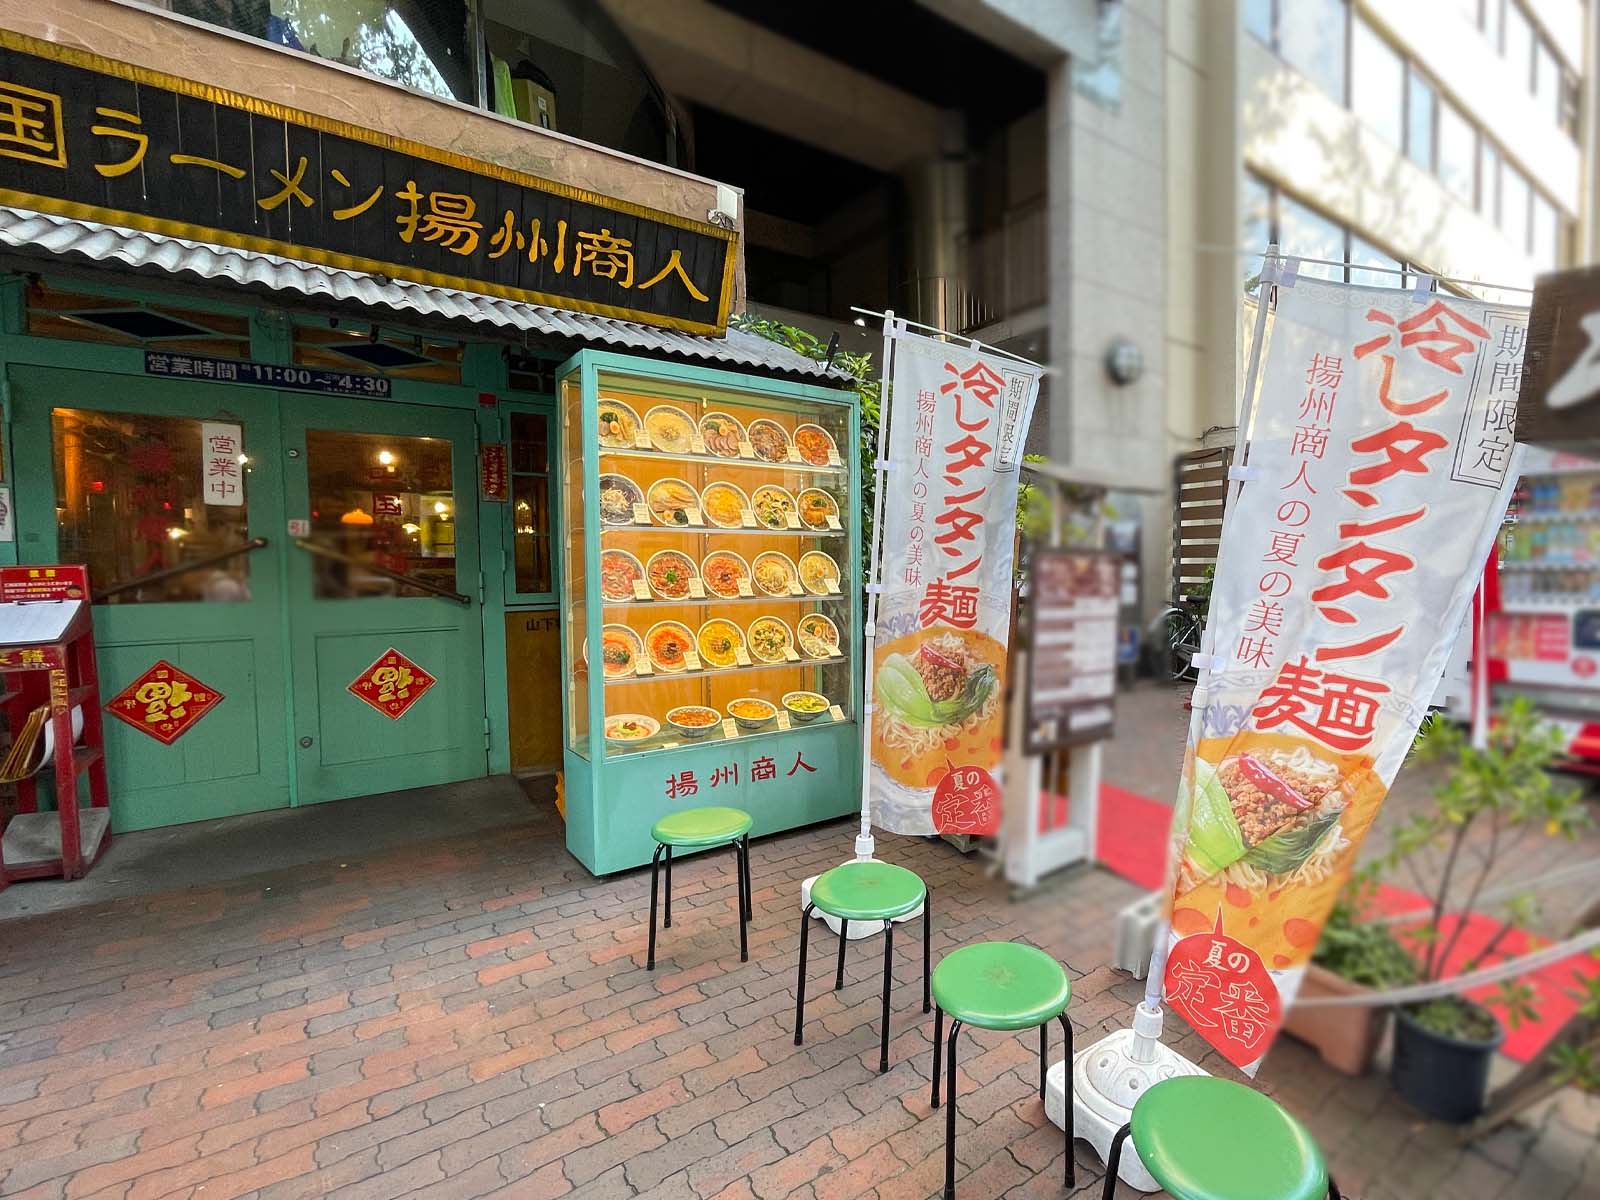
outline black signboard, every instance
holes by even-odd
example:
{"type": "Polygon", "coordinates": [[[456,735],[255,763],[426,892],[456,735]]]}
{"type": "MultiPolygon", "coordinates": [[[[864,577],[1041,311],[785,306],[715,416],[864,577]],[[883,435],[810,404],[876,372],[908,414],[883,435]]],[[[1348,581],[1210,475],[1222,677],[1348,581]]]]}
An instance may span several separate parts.
{"type": "Polygon", "coordinates": [[[1516,420],[1516,440],[1591,457],[1600,457],[1600,266],[1541,275],[1537,280],[1527,328],[1516,420]]]}
{"type": "Polygon", "coordinates": [[[1032,754],[1110,737],[1114,714],[1121,558],[1109,552],[1063,549],[1038,549],[1031,555],[1028,597],[1028,687],[1024,727],[1024,752],[1032,754]]]}
{"type": "Polygon", "coordinates": [[[146,351],[144,357],[144,371],[148,375],[198,379],[210,382],[232,383],[364,398],[388,398],[391,394],[391,381],[386,377],[361,373],[233,359],[217,358],[159,351],[146,351]]]}
{"type": "Polygon", "coordinates": [[[720,333],[726,325],[736,258],[736,235],[731,231],[540,179],[501,166],[0,30],[0,203],[425,283],[702,333],[720,333]]]}

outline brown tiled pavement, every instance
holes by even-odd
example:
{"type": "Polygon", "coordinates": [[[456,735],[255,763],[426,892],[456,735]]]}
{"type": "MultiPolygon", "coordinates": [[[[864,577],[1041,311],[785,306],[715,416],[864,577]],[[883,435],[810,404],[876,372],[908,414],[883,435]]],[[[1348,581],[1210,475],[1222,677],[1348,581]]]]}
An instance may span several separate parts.
{"type": "MultiPolygon", "coordinates": [[[[0,924],[0,1194],[23,1197],[253,1197],[545,1197],[922,1198],[941,1184],[943,1123],[928,1107],[931,1021],[919,1011],[920,937],[898,937],[890,1073],[877,1075],[878,942],[854,947],[842,992],[831,991],[833,937],[814,938],[806,1047],[791,1044],[799,882],[849,853],[848,822],[756,842],[751,962],[739,964],[729,856],[684,860],[675,873],[675,916],[654,975],[643,970],[648,871],[595,881],[564,852],[553,816],[524,823],[419,848],[390,848],[364,859],[279,870],[230,883],[0,924]]],[[[1358,1196],[1563,1197],[1600,1194],[1593,1108],[1566,1103],[1472,1151],[1406,1113],[1378,1080],[1342,1081],[1286,1042],[1270,1058],[1263,1084],[1308,1119],[1358,1196]]],[[[935,956],[974,938],[1025,938],[1062,958],[1078,981],[1071,1013],[1080,1043],[1123,1018],[1142,986],[1104,967],[1115,913],[1137,890],[1098,870],[1081,871],[1017,903],[979,862],[936,842],[884,837],[879,852],[920,872],[932,888],[935,956]]],[[[1061,1136],[1041,1113],[1032,1036],[977,1034],[962,1059],[959,1159],[963,1195],[975,1199],[1060,1196],[1061,1136]]],[[[1078,1144],[1079,1187],[1096,1196],[1097,1160],[1078,1144]]]]}

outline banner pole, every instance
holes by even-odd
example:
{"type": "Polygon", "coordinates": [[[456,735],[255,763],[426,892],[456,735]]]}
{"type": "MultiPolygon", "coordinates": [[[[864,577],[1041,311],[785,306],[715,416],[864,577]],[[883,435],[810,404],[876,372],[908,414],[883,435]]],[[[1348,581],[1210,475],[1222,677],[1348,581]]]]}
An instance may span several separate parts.
{"type": "Polygon", "coordinates": [[[893,396],[893,362],[896,348],[895,317],[891,309],[883,313],[884,350],[880,373],[880,395],[877,442],[874,465],[874,490],[872,536],[866,581],[867,610],[864,631],[864,657],[863,672],[860,831],[854,843],[857,861],[869,861],[875,853],[870,806],[874,663],[878,601],[882,585],[881,572],[882,519],[888,470],[888,451],[892,428],[893,396]]]}
{"type": "MultiPolygon", "coordinates": [[[[1278,244],[1271,243],[1265,252],[1251,347],[1238,414],[1239,439],[1242,451],[1237,463],[1242,466],[1248,463],[1250,433],[1253,423],[1269,301],[1269,267],[1278,257],[1278,244]]],[[[1209,616],[1201,638],[1201,650],[1206,657],[1197,671],[1196,685],[1191,696],[1191,714],[1187,745],[1195,745],[1202,729],[1210,675],[1210,657],[1214,651],[1214,633],[1209,616]]],[[[1160,1011],[1166,962],[1170,946],[1170,922],[1165,918],[1158,924],[1147,981],[1144,1005],[1160,1011]]],[[[1235,510],[1237,497],[1244,480],[1234,479],[1229,481],[1218,539],[1219,557],[1226,538],[1229,519],[1235,510]]]]}

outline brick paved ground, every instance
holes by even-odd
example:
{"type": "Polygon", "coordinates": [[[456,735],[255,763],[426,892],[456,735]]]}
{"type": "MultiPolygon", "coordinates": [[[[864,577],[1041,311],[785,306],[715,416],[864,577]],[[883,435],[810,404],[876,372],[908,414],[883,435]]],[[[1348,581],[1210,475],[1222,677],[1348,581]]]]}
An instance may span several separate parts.
{"type": "MultiPolygon", "coordinates": [[[[654,976],[643,971],[647,872],[595,882],[563,852],[554,820],[540,816],[518,826],[350,861],[284,869],[232,883],[13,921],[0,927],[0,1194],[30,1197],[482,1197],[923,1198],[940,1185],[942,1125],[927,1104],[931,1022],[917,1005],[918,937],[900,937],[889,1074],[876,1075],[877,942],[857,946],[841,992],[828,991],[833,937],[815,937],[805,1049],[791,1038],[798,881],[848,853],[847,822],[757,842],[751,962],[739,964],[729,856],[680,864],[674,920],[654,976]]],[[[1263,1082],[1310,1122],[1346,1180],[1368,1198],[1521,1195],[1551,1200],[1600,1189],[1593,1109],[1567,1104],[1473,1152],[1405,1113],[1378,1080],[1340,1081],[1287,1042],[1271,1058],[1263,1082]]],[[[1079,978],[1072,1013],[1080,1043],[1125,1013],[1141,986],[1103,967],[1113,913],[1137,891],[1101,871],[1085,871],[1015,904],[981,866],[940,843],[885,838],[884,854],[922,872],[934,894],[935,955],[977,937],[1027,938],[1062,958],[1079,978]]],[[[977,1200],[1060,1195],[1060,1133],[1041,1114],[1032,1038],[980,1034],[963,1060],[959,1157],[964,1194],[977,1200]]],[[[1080,1143],[1080,1183],[1091,1187],[1097,1163],[1080,1143]]]]}

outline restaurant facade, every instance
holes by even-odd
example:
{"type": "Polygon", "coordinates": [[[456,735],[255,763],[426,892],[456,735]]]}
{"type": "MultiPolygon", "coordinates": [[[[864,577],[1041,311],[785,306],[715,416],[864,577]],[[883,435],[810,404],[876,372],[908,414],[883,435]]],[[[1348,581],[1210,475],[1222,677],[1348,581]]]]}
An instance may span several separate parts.
{"type": "Polygon", "coordinates": [[[586,347],[658,365],[678,390],[751,387],[820,395],[824,367],[727,324],[741,300],[739,192],[673,168],[672,129],[642,70],[611,56],[634,101],[621,123],[662,162],[561,134],[558,80],[518,65],[515,34],[466,5],[458,43],[438,39],[439,4],[172,4],[176,12],[112,0],[0,1],[0,495],[11,515],[0,530],[0,565],[88,564],[105,722],[113,830],[149,828],[497,774],[559,769],[563,759],[563,675],[578,669],[579,629],[563,666],[561,596],[585,489],[560,486],[558,379],[586,347]],[[144,685],[164,668],[161,697],[144,685]]]}

